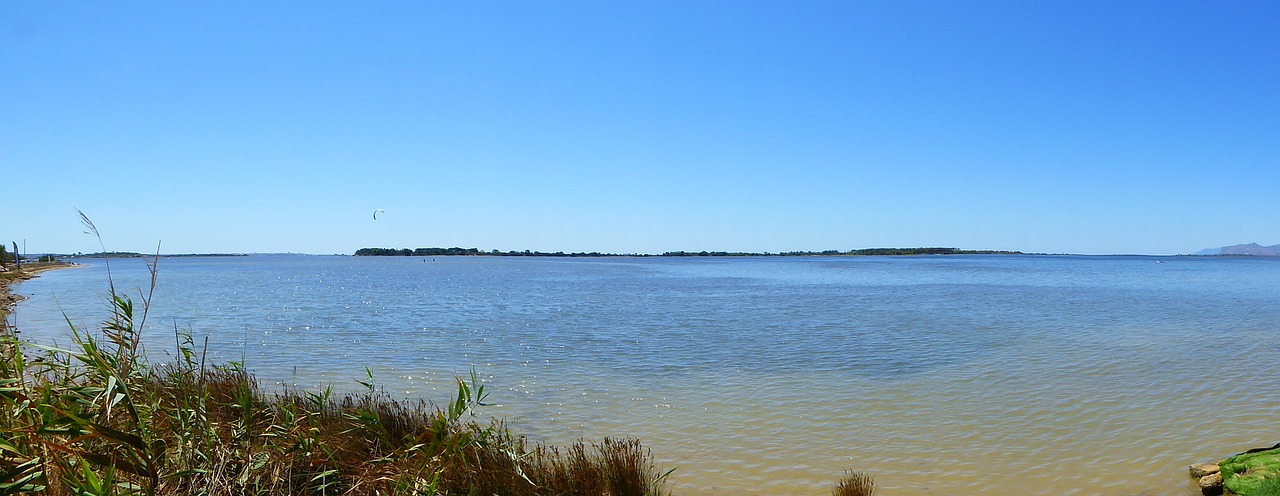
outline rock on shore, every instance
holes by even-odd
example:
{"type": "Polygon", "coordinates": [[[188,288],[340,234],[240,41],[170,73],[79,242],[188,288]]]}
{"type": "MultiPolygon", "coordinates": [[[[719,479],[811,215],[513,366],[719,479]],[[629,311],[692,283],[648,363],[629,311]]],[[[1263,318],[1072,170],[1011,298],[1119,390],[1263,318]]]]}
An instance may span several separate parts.
{"type": "Polygon", "coordinates": [[[1198,463],[1192,464],[1189,468],[1190,476],[1198,480],[1199,487],[1203,495],[1208,496],[1215,496],[1223,494],[1223,483],[1218,463],[1198,463]]]}

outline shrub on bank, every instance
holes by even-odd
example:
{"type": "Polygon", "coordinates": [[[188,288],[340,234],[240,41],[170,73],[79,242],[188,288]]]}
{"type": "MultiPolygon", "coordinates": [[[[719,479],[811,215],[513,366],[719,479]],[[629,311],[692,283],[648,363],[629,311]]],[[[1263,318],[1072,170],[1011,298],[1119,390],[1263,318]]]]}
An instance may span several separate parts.
{"type": "Polygon", "coordinates": [[[832,491],[833,496],[872,496],[875,491],[875,486],[873,478],[869,475],[865,473],[853,471],[846,471],[844,476],[838,480],[832,491]]]}

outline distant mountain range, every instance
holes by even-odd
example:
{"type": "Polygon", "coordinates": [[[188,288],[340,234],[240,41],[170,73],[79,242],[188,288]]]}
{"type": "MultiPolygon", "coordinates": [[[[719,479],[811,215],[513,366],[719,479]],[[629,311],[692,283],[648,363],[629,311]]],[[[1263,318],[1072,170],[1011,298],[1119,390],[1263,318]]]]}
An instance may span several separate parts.
{"type": "Polygon", "coordinates": [[[1205,249],[1194,254],[1197,255],[1242,255],[1265,256],[1280,256],[1280,244],[1271,246],[1263,246],[1256,243],[1250,243],[1217,248],[1205,249]]]}

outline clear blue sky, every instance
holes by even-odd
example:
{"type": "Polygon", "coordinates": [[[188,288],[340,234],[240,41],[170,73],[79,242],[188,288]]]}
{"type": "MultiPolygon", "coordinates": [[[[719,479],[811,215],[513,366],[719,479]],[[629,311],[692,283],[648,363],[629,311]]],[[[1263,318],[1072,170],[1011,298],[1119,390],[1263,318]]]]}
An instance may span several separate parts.
{"type": "Polygon", "coordinates": [[[26,243],[30,252],[98,251],[98,242],[83,234],[75,209],[84,210],[102,230],[108,250],[198,252],[350,253],[361,247],[445,247],[653,253],[671,250],[809,250],[931,246],[1047,252],[1172,254],[1244,242],[1280,243],[1280,2],[994,1],[680,2],[7,2],[0,6],[0,167],[6,183],[0,237],[26,243]]]}

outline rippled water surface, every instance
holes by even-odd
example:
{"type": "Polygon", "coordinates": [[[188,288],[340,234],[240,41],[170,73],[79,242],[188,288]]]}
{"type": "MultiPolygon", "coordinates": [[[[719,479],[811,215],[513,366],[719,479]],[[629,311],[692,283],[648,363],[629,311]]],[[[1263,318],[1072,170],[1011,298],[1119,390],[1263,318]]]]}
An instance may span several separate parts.
{"type": "MultiPolygon", "coordinates": [[[[1196,495],[1185,466],[1279,441],[1280,395],[1280,260],[1253,258],[1048,257],[1030,256],[530,259],[477,257],[385,258],[273,256],[162,259],[147,345],[153,358],[173,349],[174,325],[207,339],[217,360],[245,360],[264,383],[353,386],[367,365],[394,396],[447,400],[454,376],[474,366],[492,385],[490,415],[508,417],[517,431],[550,443],[605,437],[638,436],[671,475],[677,494],[825,494],[845,468],[872,473],[882,495],[1196,495]]],[[[42,342],[67,341],[62,313],[89,327],[107,317],[105,264],[91,260],[89,267],[48,272],[15,288],[30,298],[15,313],[24,338],[42,342]]],[[[142,260],[113,260],[110,267],[118,289],[147,284],[142,260]]]]}

